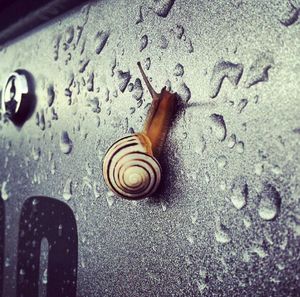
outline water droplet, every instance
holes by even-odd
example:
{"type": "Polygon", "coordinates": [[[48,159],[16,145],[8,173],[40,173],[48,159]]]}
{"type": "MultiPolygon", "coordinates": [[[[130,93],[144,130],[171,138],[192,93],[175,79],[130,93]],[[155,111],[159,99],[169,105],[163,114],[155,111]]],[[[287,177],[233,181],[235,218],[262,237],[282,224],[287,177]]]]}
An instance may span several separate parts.
{"type": "Polygon", "coordinates": [[[44,110],[42,109],[40,113],[40,117],[39,126],[41,130],[45,130],[45,125],[46,127],[45,123],[45,119],[44,110]]]}
{"type": "Polygon", "coordinates": [[[274,63],[273,59],[269,54],[265,53],[261,53],[256,59],[250,67],[248,73],[246,83],[246,87],[249,88],[254,85],[260,82],[267,82],[269,78],[268,76],[268,72],[271,68],[274,63]]]}
{"type": "Polygon", "coordinates": [[[248,186],[246,182],[244,177],[240,177],[236,179],[235,180],[232,185],[231,190],[231,201],[236,209],[240,210],[241,209],[246,205],[248,197],[248,186]]]}
{"type": "Polygon", "coordinates": [[[191,216],[191,220],[193,225],[195,225],[198,219],[199,214],[198,211],[197,211],[193,212],[193,214],[191,216]]]}
{"type": "Polygon", "coordinates": [[[7,200],[9,198],[9,194],[6,188],[7,184],[7,181],[5,181],[2,183],[1,190],[1,196],[3,200],[7,200]]]}
{"type": "Polygon", "coordinates": [[[72,195],[72,182],[71,178],[68,178],[66,181],[65,186],[64,184],[63,194],[63,198],[68,201],[69,200],[71,199],[72,195]]]}
{"type": "Polygon", "coordinates": [[[184,33],[184,29],[182,25],[178,25],[178,23],[175,28],[176,29],[173,29],[174,32],[177,38],[180,39],[182,38],[184,33]]]}
{"type": "Polygon", "coordinates": [[[24,269],[20,269],[19,273],[22,277],[23,276],[26,274],[24,269]]]}
{"type": "Polygon", "coordinates": [[[59,57],[59,50],[61,38],[61,36],[59,35],[55,37],[54,42],[54,47],[53,45],[54,53],[54,61],[57,61],[59,57]]]}
{"type": "Polygon", "coordinates": [[[48,273],[47,268],[46,268],[43,273],[42,278],[42,282],[45,286],[48,282],[48,273]]]}
{"type": "Polygon", "coordinates": [[[228,147],[232,149],[236,144],[236,136],[237,135],[233,134],[228,138],[228,147]]]}
{"type": "Polygon", "coordinates": [[[264,170],[264,164],[262,163],[258,163],[254,164],[254,171],[256,175],[261,176],[264,170]]]}
{"type": "Polygon", "coordinates": [[[231,237],[230,237],[228,228],[224,225],[220,223],[218,223],[216,227],[215,236],[216,241],[223,244],[227,244],[227,243],[231,242],[231,237]]]}
{"type": "Polygon", "coordinates": [[[101,190],[100,185],[96,182],[94,182],[93,185],[93,192],[96,199],[101,197],[101,190]]]}
{"type": "Polygon", "coordinates": [[[123,93],[125,90],[131,78],[131,75],[129,71],[128,72],[124,72],[120,70],[119,72],[118,70],[118,78],[120,82],[119,83],[119,90],[123,93]]]}
{"type": "Polygon", "coordinates": [[[61,237],[63,232],[63,228],[62,224],[59,224],[58,229],[58,236],[61,237]]]}
{"type": "Polygon", "coordinates": [[[222,84],[224,79],[227,78],[230,82],[232,85],[237,86],[239,82],[243,72],[243,65],[241,64],[235,64],[231,62],[222,60],[223,61],[220,61],[215,64],[210,82],[211,88],[210,97],[213,98],[217,97],[221,89],[222,84]]]}
{"type": "Polygon", "coordinates": [[[182,77],[184,73],[184,68],[182,64],[178,63],[175,67],[174,71],[174,75],[177,76],[178,76],[182,77]]]}
{"type": "Polygon", "coordinates": [[[190,100],[191,96],[191,92],[188,86],[184,83],[182,83],[179,88],[178,93],[181,98],[186,102],[188,102],[190,100]]]}
{"type": "Polygon", "coordinates": [[[108,191],[106,197],[107,202],[110,209],[112,207],[115,201],[114,193],[110,191],[108,191]]]}
{"type": "Polygon", "coordinates": [[[73,144],[69,136],[67,131],[63,131],[61,132],[60,141],[60,149],[64,154],[68,154],[72,151],[73,145],[73,144]]]}
{"type": "Polygon", "coordinates": [[[218,168],[222,169],[226,167],[228,163],[227,158],[226,156],[222,155],[218,157],[217,158],[216,160],[218,168]]]}
{"type": "Polygon", "coordinates": [[[101,111],[99,99],[98,97],[95,97],[91,99],[88,99],[88,106],[92,107],[92,112],[96,113],[100,113],[101,111]]]}
{"type": "Polygon", "coordinates": [[[40,147],[37,147],[37,148],[33,146],[32,149],[32,154],[31,154],[34,161],[38,161],[39,160],[41,155],[41,151],[40,147]]]}
{"type": "Polygon", "coordinates": [[[35,206],[39,203],[39,200],[35,198],[35,199],[32,200],[32,205],[35,206]]]}
{"type": "Polygon", "coordinates": [[[247,228],[250,228],[252,224],[252,221],[250,217],[246,215],[243,219],[244,226],[247,228]]]}
{"type": "Polygon", "coordinates": [[[212,122],[212,129],[214,133],[218,140],[223,141],[225,140],[227,134],[227,130],[225,122],[223,116],[218,114],[213,114],[209,116],[212,122]]]}
{"type": "Polygon", "coordinates": [[[94,73],[92,72],[89,76],[88,80],[87,81],[87,89],[89,92],[93,92],[94,90],[94,73]]]}
{"type": "Polygon", "coordinates": [[[134,89],[134,91],[132,95],[133,98],[138,101],[139,99],[140,101],[143,95],[143,90],[144,92],[141,81],[138,77],[135,81],[133,91],[134,89]]]}
{"type": "Polygon", "coordinates": [[[159,16],[165,18],[169,13],[175,1],[176,0],[152,0],[151,3],[150,8],[159,16]]]}
{"type": "Polygon", "coordinates": [[[80,73],[84,73],[90,61],[89,59],[84,59],[86,60],[80,60],[79,63],[79,71],[80,73]]]}
{"type": "Polygon", "coordinates": [[[188,234],[186,237],[188,241],[190,244],[194,244],[194,242],[195,240],[193,235],[192,234],[188,234]]]}
{"type": "Polygon", "coordinates": [[[283,13],[282,20],[281,18],[280,23],[286,27],[288,27],[296,23],[299,19],[300,14],[300,10],[298,6],[296,5],[297,1],[294,3],[293,2],[295,1],[289,1],[288,9],[287,11],[283,13]]]}
{"type": "Polygon", "coordinates": [[[262,246],[258,245],[257,246],[253,246],[250,248],[250,252],[254,253],[255,254],[260,258],[264,258],[268,255],[267,254],[265,250],[262,246]]]}
{"type": "Polygon", "coordinates": [[[162,49],[166,49],[168,46],[169,42],[167,38],[163,35],[162,35],[160,39],[160,43],[159,47],[162,49]]]}
{"type": "Polygon", "coordinates": [[[238,107],[238,112],[241,113],[247,105],[248,104],[248,100],[246,99],[241,99],[237,107],[238,107]]]}
{"type": "Polygon", "coordinates": [[[107,42],[109,37],[109,33],[108,32],[100,31],[98,32],[97,33],[95,39],[97,44],[96,49],[96,54],[99,55],[101,53],[107,42]]]}
{"type": "Polygon", "coordinates": [[[143,35],[141,38],[140,43],[140,52],[141,52],[147,47],[148,43],[148,37],[147,35],[143,35]]]}
{"type": "Polygon", "coordinates": [[[52,84],[48,86],[47,91],[48,96],[47,99],[48,106],[51,107],[54,101],[55,97],[55,94],[54,87],[52,84]]]}
{"type": "Polygon", "coordinates": [[[11,263],[10,259],[11,258],[7,257],[5,259],[5,267],[9,267],[11,263]]]}
{"type": "Polygon", "coordinates": [[[211,179],[211,178],[208,172],[205,172],[205,179],[206,183],[210,183],[211,179]]]}
{"type": "Polygon", "coordinates": [[[236,149],[239,154],[243,154],[244,152],[244,142],[242,141],[238,141],[236,145],[236,149]]]}
{"type": "Polygon", "coordinates": [[[259,200],[258,212],[259,216],[264,220],[273,220],[278,215],[280,208],[281,202],[281,198],[279,193],[274,186],[273,186],[269,184],[265,184],[263,189],[259,196],[260,202],[259,200]]]}

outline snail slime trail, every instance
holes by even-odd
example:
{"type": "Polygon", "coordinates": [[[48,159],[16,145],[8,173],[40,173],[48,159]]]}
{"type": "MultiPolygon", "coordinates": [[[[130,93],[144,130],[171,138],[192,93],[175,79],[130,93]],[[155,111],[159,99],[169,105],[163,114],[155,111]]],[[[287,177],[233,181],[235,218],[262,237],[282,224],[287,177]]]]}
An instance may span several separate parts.
{"type": "Polygon", "coordinates": [[[167,91],[165,86],[158,94],[152,87],[141,66],[140,62],[137,63],[143,78],[152,98],[152,103],[147,115],[142,131],[122,138],[115,142],[108,150],[103,160],[103,177],[109,189],[119,196],[128,199],[136,200],[151,196],[157,189],[160,183],[162,176],[162,172],[161,167],[157,159],[160,155],[169,129],[176,102],[177,94],[167,91]]]}

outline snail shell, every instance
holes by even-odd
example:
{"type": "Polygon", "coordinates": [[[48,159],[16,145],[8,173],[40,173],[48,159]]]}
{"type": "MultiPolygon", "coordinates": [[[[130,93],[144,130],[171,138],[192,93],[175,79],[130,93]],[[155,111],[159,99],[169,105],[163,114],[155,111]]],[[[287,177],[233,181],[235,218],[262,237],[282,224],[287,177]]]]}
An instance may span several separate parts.
{"type": "Polygon", "coordinates": [[[151,149],[151,144],[147,136],[140,133],[138,133],[123,138],[114,143],[107,152],[103,164],[103,173],[105,181],[109,188],[116,194],[128,199],[139,199],[152,195],[157,189],[161,180],[161,169],[160,165],[156,159],[152,154],[151,149]]]}
{"type": "Polygon", "coordinates": [[[104,179],[111,191],[124,198],[131,199],[140,199],[152,195],[157,189],[161,180],[161,167],[156,158],[160,155],[167,135],[175,105],[177,94],[170,93],[165,86],[159,94],[155,92],[144,72],[139,62],[138,64],[143,78],[152,97],[152,103],[147,115],[142,132],[131,135],[123,138],[114,143],[108,150],[103,161],[103,173],[104,179]]]}

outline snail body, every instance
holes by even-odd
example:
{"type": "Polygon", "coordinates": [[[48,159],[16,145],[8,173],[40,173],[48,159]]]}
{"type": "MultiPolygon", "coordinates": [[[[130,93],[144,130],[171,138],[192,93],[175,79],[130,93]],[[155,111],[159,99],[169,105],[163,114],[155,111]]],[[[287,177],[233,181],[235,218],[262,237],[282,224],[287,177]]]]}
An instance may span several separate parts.
{"type": "Polygon", "coordinates": [[[122,138],[117,141],[109,148],[104,157],[103,162],[103,174],[105,182],[112,192],[124,198],[136,200],[150,196],[155,193],[160,183],[162,175],[162,170],[158,160],[162,150],[169,129],[177,95],[176,93],[171,93],[164,87],[160,94],[156,93],[150,84],[139,62],[138,64],[139,68],[153,100],[147,115],[144,126],[142,131],[122,138]]]}

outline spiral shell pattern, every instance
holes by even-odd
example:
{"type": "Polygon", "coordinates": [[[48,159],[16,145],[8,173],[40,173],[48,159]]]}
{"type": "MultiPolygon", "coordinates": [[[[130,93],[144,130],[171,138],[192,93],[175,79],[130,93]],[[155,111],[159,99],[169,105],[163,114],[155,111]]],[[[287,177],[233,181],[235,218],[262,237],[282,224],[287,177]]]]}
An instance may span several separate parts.
{"type": "Polygon", "coordinates": [[[123,138],[114,143],[109,149],[106,154],[103,161],[103,171],[104,179],[110,189],[116,194],[124,198],[131,199],[139,199],[152,195],[157,189],[161,179],[161,169],[160,165],[156,159],[148,153],[146,148],[141,141],[138,135],[134,134],[123,138]]]}

